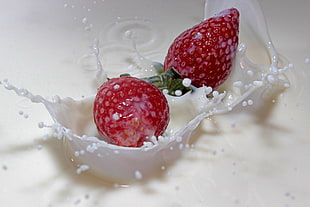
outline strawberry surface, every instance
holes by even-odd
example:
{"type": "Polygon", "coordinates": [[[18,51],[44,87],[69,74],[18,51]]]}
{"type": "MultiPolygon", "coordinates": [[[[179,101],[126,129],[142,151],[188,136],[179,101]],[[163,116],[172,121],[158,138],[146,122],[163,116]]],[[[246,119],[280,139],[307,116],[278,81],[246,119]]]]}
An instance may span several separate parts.
{"type": "Polygon", "coordinates": [[[159,136],[163,134],[169,122],[169,109],[167,101],[165,97],[160,90],[153,85],[143,80],[133,77],[125,76],[123,77],[110,79],[99,88],[94,103],[94,121],[97,127],[99,134],[104,137],[105,140],[112,144],[129,147],[140,147],[146,139],[148,137],[154,136],[159,136]]]}
{"type": "Polygon", "coordinates": [[[210,19],[204,21],[180,34],[173,42],[168,51],[164,64],[164,71],[173,68],[184,78],[188,78],[192,80],[192,84],[197,87],[200,87],[204,85],[216,88],[226,80],[231,72],[238,44],[239,22],[239,13],[237,9],[233,8],[224,10],[210,19]]]}

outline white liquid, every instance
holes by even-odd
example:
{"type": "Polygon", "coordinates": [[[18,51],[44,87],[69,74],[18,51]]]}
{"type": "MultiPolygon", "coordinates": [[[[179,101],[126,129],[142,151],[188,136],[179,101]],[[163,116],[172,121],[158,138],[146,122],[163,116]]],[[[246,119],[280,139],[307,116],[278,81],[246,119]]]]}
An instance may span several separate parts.
{"type": "MultiPolygon", "coordinates": [[[[305,142],[304,136],[303,123],[296,124],[287,118],[287,111],[294,112],[291,118],[303,120],[302,105],[294,105],[299,103],[298,98],[302,95],[302,90],[293,88],[298,84],[293,79],[291,88],[276,102],[277,106],[271,110],[273,104],[270,100],[268,109],[272,112],[272,117],[264,117],[263,114],[255,111],[255,101],[253,107],[249,106],[240,107],[225,116],[215,116],[212,121],[206,120],[201,127],[206,130],[206,134],[200,134],[200,138],[196,141],[194,151],[186,153],[184,157],[172,167],[161,166],[160,170],[167,174],[164,181],[158,178],[147,183],[133,185],[126,189],[113,189],[87,174],[75,175],[76,169],[70,169],[61,155],[58,160],[54,160],[55,156],[62,153],[57,148],[61,143],[50,140],[42,145],[42,150],[33,149],[22,151],[12,156],[13,151],[3,157],[3,177],[7,187],[3,187],[2,191],[10,192],[15,196],[14,186],[22,189],[28,186],[32,189],[38,189],[30,195],[19,194],[20,200],[39,206],[43,205],[64,206],[76,205],[83,206],[101,205],[108,206],[121,206],[122,202],[127,203],[131,202],[132,195],[142,194],[141,203],[152,201],[152,205],[157,206],[162,202],[167,206],[174,206],[179,203],[185,206],[192,205],[200,205],[227,206],[237,204],[259,206],[275,203],[298,205],[303,201],[305,192],[298,188],[309,166],[293,161],[297,158],[307,156],[307,145],[299,145],[300,142],[305,142]],[[274,130],[274,123],[287,127],[300,135],[298,140],[293,140],[280,131],[274,130]],[[42,191],[37,188],[47,182],[52,183],[42,197],[42,191]],[[149,195],[144,193],[145,188],[157,189],[158,193],[149,195]],[[65,186],[69,186],[67,195],[58,195],[65,186]],[[278,185],[283,181],[293,177],[296,179],[288,184],[278,185]],[[29,182],[27,178],[34,174],[39,176],[29,182]],[[21,155],[29,161],[25,163],[18,159],[21,155]],[[13,184],[17,177],[22,180],[22,187],[20,182],[13,184]],[[234,189],[240,186],[246,186],[238,192],[234,189]],[[294,156],[289,156],[297,150],[301,153],[294,156]],[[285,165],[281,163],[281,158],[287,160],[285,165]],[[17,168],[24,169],[24,173],[18,172],[17,168]],[[273,188],[266,191],[266,185],[273,188]],[[265,140],[260,137],[270,137],[265,140]],[[39,168],[35,163],[40,163],[39,168]],[[120,202],[119,197],[124,198],[120,202]],[[253,133],[258,135],[253,137],[253,133]],[[261,154],[266,154],[262,158],[261,154]],[[52,150],[50,154],[48,149],[52,150]]],[[[42,137],[42,132],[34,127],[36,123],[34,115],[39,114],[37,119],[49,123],[42,109],[27,102],[21,103],[26,107],[25,114],[29,114],[29,118],[18,125],[15,120],[5,122],[11,131],[3,133],[8,147],[12,147],[24,143],[32,144],[33,137],[42,137]],[[13,141],[11,137],[16,137],[15,133],[20,134],[22,138],[13,141]],[[22,131],[13,130],[16,126],[20,127],[22,131]],[[45,117],[40,115],[41,110],[45,117]],[[33,134],[38,131],[37,135],[33,134]]],[[[92,94],[85,89],[90,86],[82,75],[71,90],[76,91],[77,84],[83,82],[82,95],[92,94]]],[[[38,94],[58,94],[63,92],[69,82],[76,82],[70,78],[63,82],[62,89],[53,93],[41,93],[39,88],[38,94]]],[[[19,119],[19,109],[10,109],[11,103],[7,104],[2,101],[10,114],[14,112],[19,119]]],[[[134,175],[138,180],[144,176],[140,171],[135,171],[134,175]]],[[[127,49],[132,52],[132,57],[136,56],[129,43],[127,49]]],[[[291,78],[296,76],[299,81],[303,76],[289,74],[291,78]]],[[[13,77],[17,75],[8,76],[6,73],[4,77],[13,77]]],[[[23,84],[26,88],[30,88],[27,84],[23,84]]],[[[48,92],[52,89],[46,86],[48,92]]],[[[33,88],[39,87],[35,83],[33,88]]],[[[248,106],[251,101],[246,100],[248,106]]],[[[121,187],[117,183],[114,187],[121,187]]],[[[86,169],[82,166],[81,170],[86,169]]],[[[70,95],[70,91],[66,95],[70,95]]]]}

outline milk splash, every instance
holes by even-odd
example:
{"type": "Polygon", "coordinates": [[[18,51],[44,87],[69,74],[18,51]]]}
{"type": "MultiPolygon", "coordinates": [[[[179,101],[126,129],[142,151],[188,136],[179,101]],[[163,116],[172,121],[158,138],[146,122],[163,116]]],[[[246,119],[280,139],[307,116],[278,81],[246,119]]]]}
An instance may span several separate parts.
{"type": "MultiPolygon", "coordinates": [[[[90,171],[100,177],[120,183],[144,179],[160,172],[180,157],[184,149],[190,148],[191,135],[199,125],[201,121],[208,117],[232,111],[237,105],[261,105],[267,100],[274,97],[290,85],[284,73],[293,66],[289,64],[283,64],[271,41],[260,6],[257,1],[253,0],[220,1],[210,0],[206,2],[205,19],[221,10],[232,7],[239,9],[240,13],[240,31],[241,41],[238,50],[233,73],[228,81],[217,92],[208,87],[200,87],[193,93],[189,93],[179,97],[171,97],[166,94],[171,110],[171,121],[165,134],[157,138],[153,137],[140,148],[131,148],[112,145],[100,139],[93,121],[92,111],[95,94],[77,101],[69,97],[63,98],[56,96],[50,101],[39,95],[35,95],[25,89],[15,87],[6,80],[0,82],[6,89],[15,91],[17,95],[25,97],[36,103],[43,103],[55,123],[48,125],[39,122],[39,128],[47,127],[55,130],[54,137],[63,141],[64,145],[69,153],[70,158],[77,167],[77,174],[86,171],[90,171]],[[248,37],[248,32],[254,32],[260,45],[267,54],[270,60],[270,64],[253,63],[246,55],[247,49],[247,39],[242,37],[248,37]],[[185,111],[184,106],[193,109],[189,114],[177,113],[178,110],[185,111]]],[[[93,48],[97,64],[97,77],[98,85],[107,80],[107,75],[104,71],[99,56],[99,45],[96,39],[93,48]]],[[[143,76],[153,71],[154,63],[138,53],[139,64],[144,66],[144,70],[133,71],[133,73],[143,76]]]]}

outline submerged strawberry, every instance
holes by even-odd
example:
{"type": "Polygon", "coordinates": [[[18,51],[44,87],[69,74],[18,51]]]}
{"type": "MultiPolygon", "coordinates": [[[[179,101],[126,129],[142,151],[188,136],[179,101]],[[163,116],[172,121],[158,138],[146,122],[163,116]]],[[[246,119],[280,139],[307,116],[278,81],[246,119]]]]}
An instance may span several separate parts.
{"type": "Polygon", "coordinates": [[[137,78],[126,76],[123,77],[110,79],[99,88],[94,103],[94,120],[100,135],[104,137],[110,143],[122,146],[131,147],[137,147],[141,146],[147,137],[155,136],[159,136],[163,134],[169,122],[169,110],[167,100],[160,90],[153,85],[137,78]]]}
{"type": "Polygon", "coordinates": [[[208,86],[215,88],[222,84],[228,77],[232,69],[233,60],[234,60],[238,43],[239,21],[239,13],[237,9],[233,8],[223,11],[211,18],[181,33],[174,41],[170,47],[164,63],[164,71],[173,68],[184,78],[188,78],[192,80],[192,84],[197,87],[208,86]]]}

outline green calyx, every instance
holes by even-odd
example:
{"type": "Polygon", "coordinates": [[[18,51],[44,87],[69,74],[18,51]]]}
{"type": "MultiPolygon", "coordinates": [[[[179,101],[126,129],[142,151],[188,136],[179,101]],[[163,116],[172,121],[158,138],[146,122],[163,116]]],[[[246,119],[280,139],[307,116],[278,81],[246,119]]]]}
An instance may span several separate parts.
{"type": "Polygon", "coordinates": [[[162,72],[157,75],[145,78],[141,78],[144,80],[154,85],[161,90],[165,90],[167,91],[169,95],[175,96],[179,96],[183,95],[188,92],[194,90],[193,86],[186,86],[183,84],[183,80],[180,75],[175,69],[171,68],[166,71],[162,72]]]}
{"type": "MultiPolygon", "coordinates": [[[[182,79],[181,75],[173,68],[168,69],[167,71],[163,72],[163,66],[161,63],[153,62],[153,66],[157,73],[158,74],[150,77],[140,78],[143,80],[155,86],[160,90],[164,92],[165,90],[169,95],[176,96],[181,96],[189,92],[195,91],[194,90],[194,86],[193,86],[189,84],[184,84],[184,79],[182,79]]],[[[126,73],[125,74],[121,74],[120,77],[127,76],[131,76],[130,74],[126,73]]]]}

